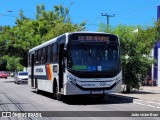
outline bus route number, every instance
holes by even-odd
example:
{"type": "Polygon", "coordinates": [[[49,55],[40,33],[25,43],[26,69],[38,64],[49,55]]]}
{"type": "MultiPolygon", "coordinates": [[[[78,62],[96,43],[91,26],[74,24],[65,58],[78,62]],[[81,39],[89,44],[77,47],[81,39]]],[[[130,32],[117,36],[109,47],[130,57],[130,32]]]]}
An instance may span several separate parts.
{"type": "Polygon", "coordinates": [[[106,83],[108,82],[100,82],[100,84],[98,85],[103,86],[109,87],[111,85],[106,83]]]}

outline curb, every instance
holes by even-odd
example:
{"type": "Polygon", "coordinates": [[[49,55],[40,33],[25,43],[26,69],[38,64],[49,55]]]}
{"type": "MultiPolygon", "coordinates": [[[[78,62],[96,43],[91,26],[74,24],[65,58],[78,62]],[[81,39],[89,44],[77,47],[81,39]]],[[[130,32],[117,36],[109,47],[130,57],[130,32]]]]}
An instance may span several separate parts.
{"type": "Polygon", "coordinates": [[[133,103],[146,106],[150,107],[154,107],[160,109],[160,103],[158,103],[151,101],[141,99],[132,97],[119,95],[115,94],[109,94],[109,99],[114,99],[115,100],[119,99],[126,102],[127,103],[133,103]]]}
{"type": "Polygon", "coordinates": [[[140,90],[140,92],[145,92],[157,94],[160,94],[160,91],[152,90],[140,90]]]}

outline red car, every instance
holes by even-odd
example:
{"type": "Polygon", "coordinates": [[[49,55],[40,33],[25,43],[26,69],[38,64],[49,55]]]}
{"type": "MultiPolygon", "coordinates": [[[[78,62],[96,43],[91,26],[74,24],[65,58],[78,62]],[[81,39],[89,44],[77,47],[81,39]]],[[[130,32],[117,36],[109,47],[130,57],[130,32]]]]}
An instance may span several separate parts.
{"type": "Polygon", "coordinates": [[[8,74],[6,72],[2,71],[0,71],[0,78],[6,78],[7,80],[8,74]]]}

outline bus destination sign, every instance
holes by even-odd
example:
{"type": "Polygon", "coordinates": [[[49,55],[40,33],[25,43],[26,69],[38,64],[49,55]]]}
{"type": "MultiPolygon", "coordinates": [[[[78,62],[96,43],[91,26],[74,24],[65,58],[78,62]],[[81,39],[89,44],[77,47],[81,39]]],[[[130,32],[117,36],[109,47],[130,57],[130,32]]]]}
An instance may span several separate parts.
{"type": "Polygon", "coordinates": [[[78,40],[87,40],[100,41],[109,41],[109,37],[105,36],[78,36],[78,40]]]}

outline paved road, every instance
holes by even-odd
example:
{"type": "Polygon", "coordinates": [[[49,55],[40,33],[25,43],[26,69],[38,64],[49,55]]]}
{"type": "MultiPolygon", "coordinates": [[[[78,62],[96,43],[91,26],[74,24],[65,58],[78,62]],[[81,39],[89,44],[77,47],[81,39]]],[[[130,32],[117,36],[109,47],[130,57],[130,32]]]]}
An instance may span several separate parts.
{"type": "MultiPolygon", "coordinates": [[[[0,79],[0,111],[21,111],[19,112],[28,111],[48,111],[45,114],[49,113],[49,111],[81,111],[83,112],[74,112],[72,116],[78,116],[76,117],[64,117],[66,118],[60,117],[54,117],[32,118],[34,117],[24,118],[19,117],[11,118],[0,118],[0,119],[5,120],[24,120],[22,119],[31,120],[47,120],[58,119],[56,120],[63,119],[69,120],[71,119],[76,120],[80,119],[81,120],[86,119],[85,117],[78,117],[79,116],[86,111],[118,111],[117,114],[120,114],[133,113],[128,111],[160,111],[160,109],[147,106],[146,106],[135,104],[131,102],[125,101],[118,99],[119,100],[114,99],[110,99],[107,97],[102,101],[98,101],[92,98],[77,96],[68,98],[63,102],[52,99],[52,95],[45,92],[41,92],[40,94],[36,94],[34,90],[33,90],[26,84],[14,84],[13,78],[8,78],[10,79],[0,79]],[[123,112],[121,113],[118,112],[123,112]]],[[[153,119],[154,120],[158,119],[158,117],[139,117],[141,118],[133,117],[116,117],[115,113],[115,117],[111,117],[107,118],[108,119],[129,120],[127,119],[135,120],[139,119],[144,120],[148,119],[149,120],[153,119]]],[[[103,119],[101,120],[106,120],[106,118],[107,117],[89,117],[87,119],[92,120],[103,119]]],[[[89,114],[93,116],[97,114],[95,112],[89,113],[89,112],[84,115],[89,114]]],[[[102,116],[105,114],[110,114],[105,112],[101,114],[103,115],[102,116]]],[[[72,112],[68,113],[72,115],[72,112]]],[[[59,113],[56,114],[60,114],[60,112],[59,113]]]]}

